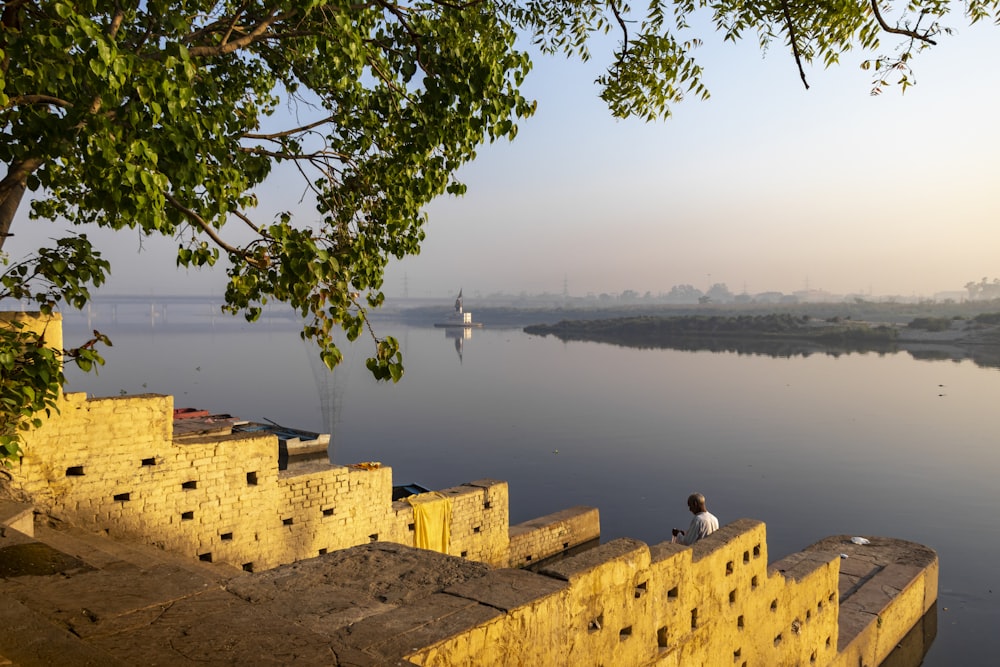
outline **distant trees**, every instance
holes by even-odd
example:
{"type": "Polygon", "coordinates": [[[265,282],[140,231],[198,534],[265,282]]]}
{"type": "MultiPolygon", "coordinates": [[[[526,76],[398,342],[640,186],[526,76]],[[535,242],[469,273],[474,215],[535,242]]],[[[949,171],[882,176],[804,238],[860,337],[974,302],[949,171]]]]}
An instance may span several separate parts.
{"type": "Polygon", "coordinates": [[[968,291],[970,300],[985,300],[1000,299],[1000,279],[995,278],[990,282],[987,277],[983,277],[980,282],[969,282],[963,287],[968,291]]]}
{"type": "Polygon", "coordinates": [[[698,303],[699,298],[703,296],[703,292],[689,284],[674,285],[665,297],[665,302],[675,304],[691,304],[698,303]]]}
{"type": "Polygon", "coordinates": [[[714,283],[709,289],[706,294],[713,303],[728,303],[733,301],[734,296],[725,283],[714,283]]]}

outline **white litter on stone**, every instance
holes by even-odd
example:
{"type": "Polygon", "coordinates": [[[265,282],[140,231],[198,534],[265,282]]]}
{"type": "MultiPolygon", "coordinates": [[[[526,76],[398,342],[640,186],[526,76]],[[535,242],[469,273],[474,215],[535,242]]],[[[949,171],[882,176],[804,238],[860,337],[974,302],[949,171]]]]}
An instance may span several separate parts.
{"type": "Polygon", "coordinates": [[[868,539],[861,537],[852,537],[851,542],[858,545],[867,545],[871,543],[868,539]]]}

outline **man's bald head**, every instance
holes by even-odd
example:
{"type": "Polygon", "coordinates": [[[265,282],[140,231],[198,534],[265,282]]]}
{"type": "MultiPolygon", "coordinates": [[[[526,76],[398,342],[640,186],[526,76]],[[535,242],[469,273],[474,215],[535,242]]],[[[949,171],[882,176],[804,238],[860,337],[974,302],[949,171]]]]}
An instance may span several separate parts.
{"type": "Polygon", "coordinates": [[[687,502],[690,511],[695,514],[707,511],[705,496],[700,493],[693,493],[688,498],[687,502]]]}

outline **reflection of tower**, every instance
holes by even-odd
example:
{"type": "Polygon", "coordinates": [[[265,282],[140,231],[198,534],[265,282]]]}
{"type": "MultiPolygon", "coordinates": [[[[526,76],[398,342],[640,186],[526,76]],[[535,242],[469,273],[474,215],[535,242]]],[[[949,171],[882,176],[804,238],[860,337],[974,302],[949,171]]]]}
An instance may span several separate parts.
{"type": "Polygon", "coordinates": [[[467,339],[471,339],[472,335],[472,328],[456,327],[458,328],[450,328],[445,331],[446,338],[453,338],[456,351],[458,355],[461,364],[463,360],[464,342],[467,339]]]}
{"type": "Polygon", "coordinates": [[[335,461],[335,451],[341,417],[341,407],[344,388],[347,384],[350,369],[349,360],[349,355],[345,354],[341,362],[334,371],[329,370],[320,358],[318,349],[313,341],[303,340],[303,347],[309,359],[310,365],[318,395],[322,419],[322,431],[330,434],[330,442],[328,448],[328,455],[331,462],[335,461]]]}

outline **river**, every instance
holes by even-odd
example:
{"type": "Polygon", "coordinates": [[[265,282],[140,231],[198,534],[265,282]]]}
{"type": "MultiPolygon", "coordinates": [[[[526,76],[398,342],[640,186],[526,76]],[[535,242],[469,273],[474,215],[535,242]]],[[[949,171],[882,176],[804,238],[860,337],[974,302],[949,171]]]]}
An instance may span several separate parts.
{"type": "Polygon", "coordinates": [[[219,315],[208,304],[172,304],[168,313],[147,305],[96,305],[88,319],[68,313],[64,326],[68,345],[96,327],[114,341],[97,376],[68,368],[69,389],[96,396],[149,392],[175,395],[175,407],[193,407],[332,433],[332,459],[339,465],[375,459],[393,468],[395,484],[414,482],[438,489],[485,477],[509,481],[511,522],[516,523],[574,505],[593,505],[601,509],[602,541],[627,536],[655,544],[689,522],[684,499],[693,491],[703,492],[722,523],[746,516],[766,522],[771,561],[831,534],[882,535],[915,541],[937,549],[941,565],[937,637],[924,665],[988,665],[1000,654],[1000,576],[994,559],[1000,551],[999,413],[1000,371],[961,361],[921,361],[905,353],[780,356],[632,348],[531,336],[516,328],[474,330],[457,340],[449,330],[376,322],[378,333],[399,338],[407,373],[398,385],[375,383],[363,365],[373,343],[364,338],[348,348],[345,362],[331,375],[289,320],[267,317],[257,326],[219,315]]]}

